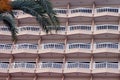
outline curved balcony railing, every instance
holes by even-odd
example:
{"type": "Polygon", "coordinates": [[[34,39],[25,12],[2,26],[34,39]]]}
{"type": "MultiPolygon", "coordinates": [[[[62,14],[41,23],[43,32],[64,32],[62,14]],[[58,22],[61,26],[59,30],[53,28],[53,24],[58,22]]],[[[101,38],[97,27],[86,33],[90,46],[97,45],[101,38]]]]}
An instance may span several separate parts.
{"type": "Polygon", "coordinates": [[[104,25],[97,25],[96,28],[97,31],[102,30],[114,30],[119,31],[119,26],[117,25],[113,25],[108,24],[104,25]]]}
{"type": "Polygon", "coordinates": [[[71,31],[80,30],[91,31],[91,26],[89,25],[71,25],[73,26],[69,26],[68,30],[71,31]]]}
{"type": "Polygon", "coordinates": [[[58,14],[67,14],[68,10],[66,9],[62,9],[54,8],[54,11],[58,14]]]}
{"type": "Polygon", "coordinates": [[[12,49],[12,44],[0,44],[0,50],[8,50],[12,49]]]}
{"type": "Polygon", "coordinates": [[[37,49],[38,45],[36,44],[24,43],[20,43],[22,44],[17,44],[15,45],[15,49],[37,49]]]}
{"type": "Polygon", "coordinates": [[[40,27],[36,26],[21,26],[23,27],[19,27],[18,30],[21,31],[40,31],[40,27]]]}
{"type": "Polygon", "coordinates": [[[40,63],[38,67],[41,68],[62,68],[62,63],[40,63]]]}
{"type": "Polygon", "coordinates": [[[103,8],[97,8],[96,11],[97,13],[108,12],[119,13],[119,8],[106,7],[101,7],[103,8]]]}
{"type": "Polygon", "coordinates": [[[44,43],[46,44],[42,44],[42,49],[54,49],[63,50],[64,48],[64,44],[60,43],[44,43]]]}
{"type": "Polygon", "coordinates": [[[74,9],[70,9],[70,13],[72,14],[77,13],[92,13],[92,9],[90,8],[76,8],[74,9]]]}
{"type": "Polygon", "coordinates": [[[9,67],[9,64],[7,63],[0,63],[0,69],[5,69],[9,67]]]}
{"type": "Polygon", "coordinates": [[[0,34],[9,35],[11,35],[9,28],[5,26],[0,26],[0,34]]]}
{"type": "Polygon", "coordinates": [[[70,69],[75,68],[84,68],[89,69],[90,67],[90,63],[84,63],[78,62],[80,63],[77,62],[75,63],[67,63],[66,69],[67,68],[72,68],[70,69]]]}
{"type": "Polygon", "coordinates": [[[35,63],[13,63],[12,66],[12,68],[26,68],[24,69],[31,68],[35,68],[35,63]]]}
{"type": "Polygon", "coordinates": [[[0,26],[0,31],[9,31],[9,28],[4,26],[2,26],[1,28],[0,26]]]}
{"type": "Polygon", "coordinates": [[[96,43],[95,46],[96,49],[105,48],[118,49],[119,48],[119,44],[117,43],[107,42],[103,42],[105,43],[96,43]]]}
{"type": "Polygon", "coordinates": [[[78,48],[85,49],[91,49],[91,44],[89,43],[70,43],[72,44],[68,44],[68,49],[80,49],[78,48]]]}
{"type": "Polygon", "coordinates": [[[106,68],[113,68],[118,69],[119,65],[118,67],[118,62],[114,63],[115,62],[111,63],[113,62],[98,62],[100,63],[95,63],[95,68],[94,66],[95,69],[106,68]]]}

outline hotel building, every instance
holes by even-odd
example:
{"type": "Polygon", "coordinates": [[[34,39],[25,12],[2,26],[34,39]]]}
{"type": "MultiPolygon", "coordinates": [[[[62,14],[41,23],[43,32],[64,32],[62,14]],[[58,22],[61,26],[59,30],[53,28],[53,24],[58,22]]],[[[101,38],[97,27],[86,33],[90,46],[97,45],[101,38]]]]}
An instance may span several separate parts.
{"type": "Polygon", "coordinates": [[[21,11],[14,11],[14,13],[16,17],[16,24],[18,31],[18,42],[16,43],[11,41],[11,35],[7,27],[1,22],[0,25],[0,80],[120,80],[120,0],[49,0],[52,2],[54,9],[61,24],[60,25],[59,31],[57,33],[53,30],[47,34],[44,32],[36,21],[35,18],[21,11]]]}

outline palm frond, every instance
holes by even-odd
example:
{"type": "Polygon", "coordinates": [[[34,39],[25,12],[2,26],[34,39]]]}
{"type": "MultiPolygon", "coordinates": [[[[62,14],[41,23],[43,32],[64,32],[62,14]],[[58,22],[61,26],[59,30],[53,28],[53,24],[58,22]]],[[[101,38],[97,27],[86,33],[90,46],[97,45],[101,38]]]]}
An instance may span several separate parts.
{"type": "Polygon", "coordinates": [[[55,27],[57,31],[57,28],[59,24],[59,22],[54,11],[53,10],[51,5],[49,1],[45,0],[16,0],[14,1],[13,1],[12,5],[14,6],[12,6],[14,10],[21,10],[27,13],[33,15],[31,16],[35,16],[37,21],[38,21],[44,31],[45,30],[46,32],[50,31],[49,25],[50,26],[55,27]],[[48,6],[47,4],[48,2],[48,6]]]}
{"type": "Polygon", "coordinates": [[[4,13],[0,15],[0,19],[1,17],[0,21],[1,19],[3,21],[8,28],[11,33],[12,37],[12,40],[16,42],[17,40],[17,28],[16,30],[14,19],[12,15],[8,13],[4,13]]]}

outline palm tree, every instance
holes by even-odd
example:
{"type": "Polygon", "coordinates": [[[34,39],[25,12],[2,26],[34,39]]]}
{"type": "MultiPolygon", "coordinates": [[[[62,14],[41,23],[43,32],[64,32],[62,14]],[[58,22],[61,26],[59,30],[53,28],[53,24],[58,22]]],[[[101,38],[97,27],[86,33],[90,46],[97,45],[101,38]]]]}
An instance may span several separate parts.
{"type": "Polygon", "coordinates": [[[22,10],[22,11],[31,15],[35,17],[38,22],[43,30],[47,32],[50,31],[51,28],[48,26],[54,26],[54,29],[56,29],[56,31],[59,26],[59,22],[56,16],[56,14],[53,9],[51,3],[47,0],[16,0],[12,1],[8,0],[0,0],[0,21],[3,21],[7,26],[11,32],[12,36],[12,38],[15,42],[17,39],[17,35],[16,37],[17,31],[15,25],[15,18],[13,13],[15,13],[12,11],[17,10],[22,10]]]}

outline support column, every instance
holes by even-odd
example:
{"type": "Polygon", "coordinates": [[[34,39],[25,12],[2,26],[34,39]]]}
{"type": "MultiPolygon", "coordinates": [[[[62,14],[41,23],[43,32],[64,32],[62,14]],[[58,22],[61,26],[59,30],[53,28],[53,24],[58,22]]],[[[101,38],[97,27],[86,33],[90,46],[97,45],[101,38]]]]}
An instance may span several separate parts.
{"type": "MultiPolygon", "coordinates": [[[[120,24],[120,17],[118,23],[119,27],[118,25],[119,34],[119,38],[118,41],[120,45],[120,26],[119,28],[120,24]]],[[[120,46],[118,48],[120,53],[120,46]]]]}
{"type": "Polygon", "coordinates": [[[70,3],[68,3],[67,6],[67,18],[69,16],[70,12],[69,8],[70,10],[70,3]]]}
{"type": "Polygon", "coordinates": [[[40,39],[38,41],[38,48],[37,52],[39,55],[39,49],[41,49],[42,37],[40,37],[40,39]]]}
{"type": "Polygon", "coordinates": [[[92,9],[93,13],[92,11],[92,17],[94,17],[95,11],[95,7],[96,5],[94,1],[92,5],[92,9]]]}
{"type": "Polygon", "coordinates": [[[62,78],[62,80],[66,79],[65,78],[63,73],[62,78]]]}
{"type": "Polygon", "coordinates": [[[11,75],[9,73],[8,76],[6,79],[7,80],[11,80],[11,75]]]}
{"type": "Polygon", "coordinates": [[[93,74],[91,74],[90,80],[93,80],[93,74]]]}
{"type": "Polygon", "coordinates": [[[9,70],[12,66],[13,61],[14,63],[14,57],[13,54],[11,58],[10,56],[9,62],[10,66],[9,65],[9,70]]]}
{"type": "Polygon", "coordinates": [[[37,80],[38,76],[36,74],[33,80],[37,80]]]}

